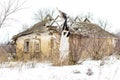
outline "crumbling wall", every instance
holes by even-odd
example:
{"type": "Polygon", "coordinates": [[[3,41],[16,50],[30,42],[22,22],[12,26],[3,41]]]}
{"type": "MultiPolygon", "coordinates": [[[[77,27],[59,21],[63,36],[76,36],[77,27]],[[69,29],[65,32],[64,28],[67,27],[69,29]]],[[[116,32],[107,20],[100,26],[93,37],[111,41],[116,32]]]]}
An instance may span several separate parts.
{"type": "Polygon", "coordinates": [[[91,37],[92,38],[88,37],[79,36],[74,34],[73,34],[71,35],[70,36],[70,41],[69,39],[70,43],[70,60],[74,63],[76,63],[78,60],[83,59],[91,58],[92,59],[102,59],[103,57],[111,55],[114,51],[113,38],[105,38],[91,37]]]}
{"type": "Polygon", "coordinates": [[[56,57],[55,56],[55,55],[58,56],[59,52],[59,47],[60,35],[56,33],[51,35],[50,36],[49,32],[45,32],[47,33],[36,34],[32,34],[24,36],[19,37],[16,42],[16,47],[17,59],[20,60],[29,60],[33,59],[42,60],[48,59],[47,60],[54,58],[52,56],[56,57]],[[25,45],[25,41],[29,41],[29,51],[26,52],[24,49],[25,45]],[[36,51],[36,43],[38,43],[39,41],[39,49],[40,47],[39,51],[36,51]]]}

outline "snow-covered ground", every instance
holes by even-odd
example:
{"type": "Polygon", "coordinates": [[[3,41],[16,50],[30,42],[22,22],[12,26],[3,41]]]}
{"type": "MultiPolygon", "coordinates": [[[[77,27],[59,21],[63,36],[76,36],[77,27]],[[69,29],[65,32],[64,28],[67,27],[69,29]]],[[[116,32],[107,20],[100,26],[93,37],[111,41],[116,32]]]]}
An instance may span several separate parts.
{"type": "Polygon", "coordinates": [[[100,61],[87,60],[76,65],[64,66],[52,66],[52,64],[47,62],[42,63],[30,62],[24,63],[20,62],[16,62],[2,63],[0,65],[0,80],[120,80],[120,60],[116,59],[113,55],[111,58],[110,56],[108,60],[107,58],[104,62],[100,61]]]}

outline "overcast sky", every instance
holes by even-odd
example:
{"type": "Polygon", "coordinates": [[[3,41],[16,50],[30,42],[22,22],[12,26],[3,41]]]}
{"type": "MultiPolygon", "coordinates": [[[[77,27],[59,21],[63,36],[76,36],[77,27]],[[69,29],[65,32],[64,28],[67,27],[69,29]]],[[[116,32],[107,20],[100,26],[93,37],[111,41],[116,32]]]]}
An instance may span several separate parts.
{"type": "MultiPolygon", "coordinates": [[[[120,16],[120,12],[119,8],[120,8],[119,0],[27,0],[27,1],[24,6],[25,7],[26,7],[25,9],[20,11],[13,15],[11,16],[15,18],[15,21],[11,21],[14,22],[9,25],[7,25],[11,27],[7,27],[0,29],[0,42],[7,40],[7,37],[8,35],[10,39],[11,37],[19,32],[20,32],[21,26],[23,24],[28,24],[30,25],[34,23],[33,20],[33,16],[36,11],[41,8],[53,8],[55,9],[57,7],[61,10],[68,14],[69,15],[77,16],[77,15],[81,14],[85,14],[89,12],[92,13],[94,18],[98,19],[102,19],[107,20],[107,21],[111,27],[111,30],[110,31],[115,33],[119,31],[120,29],[120,24],[119,20],[120,16]]],[[[20,0],[21,2],[25,0],[20,0]]]]}

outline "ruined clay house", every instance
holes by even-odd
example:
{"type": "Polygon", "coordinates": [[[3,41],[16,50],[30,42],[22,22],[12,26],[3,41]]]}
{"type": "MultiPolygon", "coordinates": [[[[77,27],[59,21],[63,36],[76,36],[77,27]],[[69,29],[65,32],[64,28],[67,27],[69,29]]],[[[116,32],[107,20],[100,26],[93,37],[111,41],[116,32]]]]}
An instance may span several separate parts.
{"type": "MultiPolygon", "coordinates": [[[[70,23],[69,28],[70,34],[68,39],[69,47],[69,55],[73,56],[71,58],[71,59],[77,61],[80,59],[93,58],[99,59],[100,58],[104,56],[108,56],[112,54],[114,50],[115,45],[115,41],[116,37],[112,34],[106,31],[97,25],[93,23],[92,23],[87,19],[83,20],[85,21],[74,21],[71,25],[70,23]]],[[[34,25],[30,28],[25,31],[22,32],[14,36],[13,39],[15,43],[16,49],[17,58],[21,60],[27,59],[31,59],[38,58],[38,59],[45,58],[50,59],[57,58],[58,60],[59,54],[60,43],[61,31],[61,27],[57,25],[56,26],[50,25],[46,25],[46,22],[38,22],[38,23],[34,25]]],[[[55,22],[54,20],[53,22],[55,22]]]]}

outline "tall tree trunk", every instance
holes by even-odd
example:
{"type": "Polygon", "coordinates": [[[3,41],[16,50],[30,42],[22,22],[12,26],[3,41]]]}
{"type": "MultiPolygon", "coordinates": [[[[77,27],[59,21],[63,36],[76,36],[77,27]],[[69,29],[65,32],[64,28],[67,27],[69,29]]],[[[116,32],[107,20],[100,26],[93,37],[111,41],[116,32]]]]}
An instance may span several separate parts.
{"type": "Polygon", "coordinates": [[[69,31],[63,30],[62,33],[60,41],[60,50],[59,48],[60,52],[60,58],[59,59],[62,64],[67,58],[68,60],[69,54],[69,37],[67,36],[69,33],[69,31]]]}

